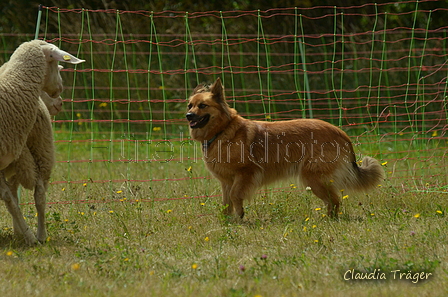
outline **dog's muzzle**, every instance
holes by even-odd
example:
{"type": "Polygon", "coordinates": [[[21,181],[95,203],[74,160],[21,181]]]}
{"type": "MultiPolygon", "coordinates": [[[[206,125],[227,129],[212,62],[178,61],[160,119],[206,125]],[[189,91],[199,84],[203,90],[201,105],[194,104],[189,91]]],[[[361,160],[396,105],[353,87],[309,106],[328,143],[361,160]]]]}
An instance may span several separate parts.
{"type": "Polygon", "coordinates": [[[210,116],[211,115],[207,114],[203,116],[198,116],[197,114],[193,113],[188,113],[187,112],[186,117],[189,122],[190,128],[194,129],[197,128],[201,128],[205,126],[208,122],[210,118],[210,116]]]}

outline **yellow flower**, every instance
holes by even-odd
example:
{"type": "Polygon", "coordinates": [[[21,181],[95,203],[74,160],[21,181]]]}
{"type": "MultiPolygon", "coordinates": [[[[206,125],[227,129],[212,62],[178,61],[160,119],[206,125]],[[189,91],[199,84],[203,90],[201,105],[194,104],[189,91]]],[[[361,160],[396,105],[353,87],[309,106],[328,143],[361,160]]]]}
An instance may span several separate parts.
{"type": "Polygon", "coordinates": [[[12,251],[7,251],[6,254],[7,256],[11,256],[15,253],[12,251]]]}
{"type": "Polygon", "coordinates": [[[82,116],[81,113],[77,113],[76,116],[79,118],[82,116]]]}
{"type": "Polygon", "coordinates": [[[309,221],[310,218],[308,216],[305,220],[305,221],[309,221]]]}
{"type": "Polygon", "coordinates": [[[314,225],[313,224],[312,228],[316,228],[318,226],[314,225]]]}
{"type": "Polygon", "coordinates": [[[320,241],[318,240],[314,240],[315,243],[318,243],[320,241]]]}
{"type": "Polygon", "coordinates": [[[346,199],[350,196],[348,195],[346,195],[342,197],[342,199],[346,199]]]}
{"type": "Polygon", "coordinates": [[[432,137],[434,137],[438,136],[438,133],[436,129],[434,132],[433,130],[432,137]]]}
{"type": "Polygon", "coordinates": [[[62,191],[65,191],[65,187],[64,188],[63,186],[62,191]]]}
{"type": "Polygon", "coordinates": [[[193,268],[191,269],[197,269],[198,267],[199,266],[195,263],[194,264],[193,263],[191,267],[193,268]]]}
{"type": "Polygon", "coordinates": [[[320,211],[322,209],[320,208],[315,208],[315,211],[320,211]]]}
{"type": "Polygon", "coordinates": [[[414,215],[415,218],[419,218],[420,216],[420,214],[418,213],[414,215]]]}
{"type": "Polygon", "coordinates": [[[76,271],[80,269],[80,264],[79,263],[75,263],[71,265],[71,269],[74,271],[76,271]]]}
{"type": "Polygon", "coordinates": [[[188,166],[190,167],[186,170],[189,172],[193,171],[192,170],[192,166],[188,166]]]}
{"type": "Polygon", "coordinates": [[[169,209],[165,212],[167,213],[171,213],[172,211],[173,210],[169,209]]]}
{"type": "Polygon", "coordinates": [[[443,212],[439,210],[437,210],[436,213],[441,214],[443,214],[443,212]]]}
{"type": "Polygon", "coordinates": [[[109,213],[111,213],[111,214],[115,212],[112,210],[110,210],[109,213]]]}
{"type": "Polygon", "coordinates": [[[160,131],[161,129],[161,127],[155,127],[154,126],[153,131],[157,132],[155,131],[160,131]]]}
{"type": "Polygon", "coordinates": [[[115,191],[117,192],[115,193],[119,194],[123,192],[122,190],[115,191]]]}
{"type": "Polygon", "coordinates": [[[383,166],[387,165],[388,162],[386,161],[380,164],[383,166]]]}
{"type": "Polygon", "coordinates": [[[201,206],[205,206],[205,203],[200,203],[201,206]]]}
{"type": "Polygon", "coordinates": [[[305,232],[307,231],[307,227],[305,225],[303,228],[304,233],[305,232]]]}
{"type": "Polygon", "coordinates": [[[205,237],[204,240],[207,242],[210,240],[209,237],[205,237]]]}
{"type": "Polygon", "coordinates": [[[107,107],[107,103],[105,102],[103,102],[99,104],[99,107],[107,107]]]}

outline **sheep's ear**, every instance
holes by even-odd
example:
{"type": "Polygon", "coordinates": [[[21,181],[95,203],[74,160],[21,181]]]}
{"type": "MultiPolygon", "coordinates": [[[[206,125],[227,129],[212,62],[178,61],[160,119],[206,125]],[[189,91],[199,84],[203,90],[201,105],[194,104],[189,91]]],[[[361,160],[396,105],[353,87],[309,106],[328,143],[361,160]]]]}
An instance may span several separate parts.
{"type": "Polygon", "coordinates": [[[69,63],[74,64],[78,64],[86,61],[81,59],[80,59],[66,52],[61,50],[55,46],[50,44],[46,44],[48,45],[42,45],[42,49],[47,58],[48,57],[51,58],[57,61],[69,63]]]}

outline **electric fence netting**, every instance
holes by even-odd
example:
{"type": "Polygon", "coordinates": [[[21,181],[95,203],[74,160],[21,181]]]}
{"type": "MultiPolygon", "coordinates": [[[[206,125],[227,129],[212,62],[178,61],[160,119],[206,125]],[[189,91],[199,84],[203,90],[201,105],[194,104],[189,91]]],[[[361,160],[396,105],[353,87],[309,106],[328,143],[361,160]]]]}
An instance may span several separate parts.
{"type": "MultiPolygon", "coordinates": [[[[448,191],[447,121],[448,27],[433,24],[434,15],[447,14],[447,9],[422,9],[423,0],[382,4],[369,4],[353,7],[284,8],[259,11],[160,12],[74,9],[42,7],[37,37],[51,42],[85,60],[83,64],[61,70],[65,86],[63,111],[54,118],[54,129],[57,163],[53,174],[51,191],[67,194],[60,201],[100,199],[89,194],[93,188],[104,187],[104,199],[114,199],[122,190],[141,199],[182,199],[220,195],[219,185],[208,174],[202,162],[200,144],[190,140],[185,114],[186,100],[196,85],[203,82],[213,82],[218,76],[223,80],[228,101],[241,115],[252,119],[272,121],[312,117],[322,119],[342,128],[352,138],[358,156],[369,155],[380,160],[387,174],[385,185],[401,191],[448,191]]],[[[2,39],[5,59],[15,50],[10,45],[27,40],[30,36],[4,35],[2,39]]],[[[270,191],[283,191],[289,187],[276,185],[270,191]]]]}

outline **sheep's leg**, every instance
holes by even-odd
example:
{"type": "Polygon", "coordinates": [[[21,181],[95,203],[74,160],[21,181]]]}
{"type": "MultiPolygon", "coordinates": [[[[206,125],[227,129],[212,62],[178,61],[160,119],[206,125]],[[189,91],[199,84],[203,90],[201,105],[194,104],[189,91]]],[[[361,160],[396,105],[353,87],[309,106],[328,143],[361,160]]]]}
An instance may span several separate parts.
{"type": "Polygon", "coordinates": [[[42,179],[37,179],[35,189],[34,195],[36,210],[37,208],[38,219],[37,238],[39,242],[43,243],[47,240],[47,235],[45,221],[46,196],[46,188],[42,179]]]}
{"type": "MultiPolygon", "coordinates": [[[[12,195],[11,197],[14,199],[14,203],[19,206],[17,192],[18,194],[18,188],[19,184],[14,179],[10,180],[9,179],[10,185],[9,187],[12,195]]],[[[15,234],[18,235],[23,235],[19,222],[18,222],[16,217],[13,216],[13,229],[15,234]]]]}
{"type": "Polygon", "coordinates": [[[23,234],[25,241],[28,245],[33,245],[37,242],[36,238],[30,229],[25,221],[22,213],[16,202],[14,197],[10,190],[10,189],[2,173],[0,171],[0,194],[6,205],[8,210],[16,223],[17,228],[19,229],[21,234],[23,234]]]}

